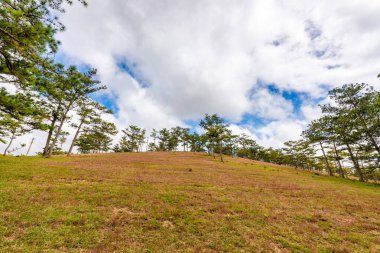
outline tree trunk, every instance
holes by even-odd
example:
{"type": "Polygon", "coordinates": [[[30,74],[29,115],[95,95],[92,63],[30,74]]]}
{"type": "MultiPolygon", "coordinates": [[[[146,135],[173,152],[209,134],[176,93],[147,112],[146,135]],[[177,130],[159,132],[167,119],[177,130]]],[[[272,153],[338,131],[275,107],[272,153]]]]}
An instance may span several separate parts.
{"type": "Polygon", "coordinates": [[[8,145],[5,149],[3,155],[4,156],[6,156],[7,152],[11,146],[13,141],[15,138],[15,132],[16,131],[12,132],[12,135],[10,141],[8,145]]]}
{"type": "Polygon", "coordinates": [[[337,164],[338,164],[339,172],[340,176],[343,178],[345,178],[344,171],[340,162],[339,155],[337,150],[335,141],[333,141],[334,152],[335,152],[337,164]]]}
{"type": "Polygon", "coordinates": [[[43,155],[44,156],[46,156],[48,152],[49,146],[50,148],[50,143],[51,139],[55,126],[56,120],[57,122],[57,117],[55,116],[53,116],[53,119],[51,124],[50,127],[48,134],[47,140],[44,148],[43,155]]]}
{"type": "Polygon", "coordinates": [[[220,150],[219,151],[221,162],[224,163],[222,151],[222,145],[220,145],[219,148],[220,150]]]}
{"type": "Polygon", "coordinates": [[[73,148],[78,137],[82,126],[84,122],[84,118],[80,123],[80,125],[78,127],[74,137],[70,146],[69,150],[67,154],[67,156],[70,156],[73,148]]]}
{"type": "Polygon", "coordinates": [[[133,137],[131,137],[131,152],[134,152],[135,146],[133,137]]]}
{"type": "Polygon", "coordinates": [[[333,176],[333,172],[328,161],[328,157],[327,159],[322,143],[323,142],[319,142],[321,148],[326,164],[328,171],[330,176],[333,176]]]}
{"type": "Polygon", "coordinates": [[[27,157],[29,153],[32,145],[34,141],[35,138],[32,138],[32,139],[27,151],[26,155],[27,157]]]}
{"type": "MultiPolygon", "coordinates": [[[[66,110],[65,110],[61,121],[59,127],[58,127],[56,136],[54,138],[52,143],[49,147],[47,157],[51,157],[53,149],[61,133],[62,128],[65,121],[67,117],[68,112],[72,109],[71,108],[75,102],[77,98],[73,98],[69,103],[66,108],[66,110]]],[[[59,114],[59,109],[58,112],[59,114]]]]}
{"type": "Polygon", "coordinates": [[[350,157],[359,176],[359,180],[363,182],[365,181],[360,167],[357,160],[356,159],[349,144],[346,144],[347,149],[350,155],[350,157]]]}
{"type": "Polygon", "coordinates": [[[378,154],[380,155],[380,148],[373,136],[369,133],[367,124],[366,123],[362,116],[361,119],[361,120],[365,129],[365,132],[370,141],[375,148],[378,154]]]}
{"type": "Polygon", "coordinates": [[[371,134],[370,136],[369,134],[369,137],[371,141],[378,153],[380,156],[380,149],[379,145],[377,145],[376,141],[371,134]]]}
{"type": "Polygon", "coordinates": [[[49,149],[51,138],[52,137],[55,126],[55,124],[58,119],[58,114],[61,109],[62,106],[60,105],[63,103],[59,102],[58,105],[57,109],[54,112],[53,110],[52,117],[53,117],[48,134],[47,140],[43,151],[43,156],[47,156],[49,149]]]}
{"type": "MultiPolygon", "coordinates": [[[[69,109],[67,109],[64,114],[58,127],[57,132],[51,144],[52,145],[49,145],[48,151],[46,156],[49,157],[53,156],[52,155],[53,149],[61,133],[63,125],[67,117],[68,111],[69,113],[69,109]]],[[[67,107],[69,108],[72,106],[70,105],[67,107]]]]}
{"type": "Polygon", "coordinates": [[[60,125],[58,127],[56,135],[55,134],[54,138],[49,146],[48,151],[46,155],[46,157],[51,157],[52,155],[53,150],[55,145],[57,142],[57,141],[62,129],[64,121],[64,119],[62,119],[60,125]]]}

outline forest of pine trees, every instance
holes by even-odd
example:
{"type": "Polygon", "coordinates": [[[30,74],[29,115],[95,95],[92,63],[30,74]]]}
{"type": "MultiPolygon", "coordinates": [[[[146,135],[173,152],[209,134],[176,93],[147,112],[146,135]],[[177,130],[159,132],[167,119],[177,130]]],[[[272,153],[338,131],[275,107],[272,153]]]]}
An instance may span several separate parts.
{"type": "MultiPolygon", "coordinates": [[[[371,180],[379,181],[380,177],[380,93],[367,84],[347,84],[329,91],[330,104],[321,105],[322,117],[310,123],[298,141],[287,141],[282,149],[265,148],[257,144],[255,140],[246,135],[233,135],[227,122],[216,114],[206,115],[198,124],[204,131],[200,134],[183,127],[166,128],[158,130],[154,129],[149,133],[144,129],[134,125],[122,130],[123,135],[120,140],[113,140],[118,131],[113,123],[105,121],[101,115],[113,113],[91,97],[97,92],[107,88],[96,79],[96,69],[79,70],[78,66],[65,66],[57,61],[54,57],[59,45],[54,35],[65,28],[53,14],[63,13],[62,4],[71,4],[71,1],[54,0],[40,1],[1,1],[0,11],[0,82],[12,86],[12,91],[0,87],[0,141],[6,144],[4,155],[10,154],[20,148],[12,146],[16,138],[35,130],[46,131],[47,135],[41,155],[49,157],[55,154],[72,154],[75,146],[80,153],[116,152],[171,151],[206,152],[224,162],[223,156],[228,155],[292,166],[300,169],[325,171],[328,175],[344,177],[354,176],[363,181],[371,180]],[[67,124],[74,128],[75,135],[68,151],[62,151],[62,145],[67,139],[68,129],[64,129],[67,124]]],[[[77,1],[85,5],[84,1],[77,1]]]]}
{"type": "Polygon", "coordinates": [[[352,84],[333,89],[328,93],[333,103],[320,106],[324,116],[311,122],[298,141],[286,141],[282,149],[265,148],[257,144],[255,140],[245,134],[233,135],[224,119],[215,114],[211,115],[206,114],[199,124],[205,132],[201,135],[195,132],[190,132],[189,128],[175,127],[169,129],[153,130],[150,135],[150,139],[146,139],[145,130],[133,125],[123,131],[124,134],[119,143],[113,147],[113,152],[122,152],[145,151],[142,149],[144,142],[147,151],[176,151],[180,150],[194,152],[207,152],[215,158],[219,157],[223,163],[223,155],[227,155],[292,166],[300,169],[324,171],[331,176],[337,175],[341,177],[356,176],[361,181],[373,180],[378,182],[380,178],[380,155],[379,151],[380,129],[380,93],[367,84],[352,84]]]}

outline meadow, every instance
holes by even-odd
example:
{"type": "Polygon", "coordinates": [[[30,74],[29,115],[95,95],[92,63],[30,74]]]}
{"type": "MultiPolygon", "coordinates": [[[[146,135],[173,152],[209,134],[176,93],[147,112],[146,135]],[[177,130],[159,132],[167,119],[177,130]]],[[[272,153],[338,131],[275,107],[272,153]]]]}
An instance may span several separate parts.
{"type": "Polygon", "coordinates": [[[239,158],[225,157],[225,164],[202,153],[178,152],[150,152],[146,153],[118,153],[46,158],[36,157],[0,157],[0,252],[277,252],[380,252],[380,186],[356,181],[321,175],[317,173],[239,158]]]}

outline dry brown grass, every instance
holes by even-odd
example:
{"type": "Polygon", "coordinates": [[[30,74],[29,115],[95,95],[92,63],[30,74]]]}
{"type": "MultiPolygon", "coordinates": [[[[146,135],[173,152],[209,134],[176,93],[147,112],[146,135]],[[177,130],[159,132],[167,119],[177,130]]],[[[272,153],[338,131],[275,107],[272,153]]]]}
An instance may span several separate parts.
{"type": "Polygon", "coordinates": [[[380,187],[337,178],[331,178],[289,168],[237,158],[227,158],[224,164],[203,154],[177,152],[173,153],[125,153],[49,158],[5,158],[0,165],[1,173],[0,250],[20,252],[30,251],[79,252],[380,252],[380,187]]]}

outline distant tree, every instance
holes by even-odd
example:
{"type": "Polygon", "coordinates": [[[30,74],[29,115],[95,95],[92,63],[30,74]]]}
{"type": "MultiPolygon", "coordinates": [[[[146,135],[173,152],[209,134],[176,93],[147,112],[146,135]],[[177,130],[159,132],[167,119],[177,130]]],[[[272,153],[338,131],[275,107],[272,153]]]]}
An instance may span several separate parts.
{"type": "Polygon", "coordinates": [[[115,144],[113,148],[112,147],[113,152],[118,153],[122,152],[121,148],[120,148],[119,144],[115,144]]]}
{"type": "Polygon", "coordinates": [[[182,143],[183,151],[187,151],[188,150],[188,146],[190,137],[190,130],[191,129],[187,128],[178,127],[178,137],[180,142],[182,143]]]}
{"type": "Polygon", "coordinates": [[[278,164],[284,164],[291,165],[293,160],[289,159],[289,156],[284,154],[283,153],[281,149],[275,149],[271,147],[270,148],[264,149],[262,149],[259,155],[260,159],[258,159],[267,162],[278,164]]]}
{"type": "Polygon", "coordinates": [[[301,139],[296,141],[288,141],[284,143],[285,147],[282,150],[285,155],[283,162],[286,164],[294,166],[297,168],[308,169],[319,169],[319,164],[317,160],[316,160],[314,156],[316,152],[309,142],[305,140],[301,139]]]}
{"type": "Polygon", "coordinates": [[[68,152],[66,156],[70,156],[74,147],[76,141],[84,127],[88,126],[95,122],[95,124],[100,121],[101,117],[105,114],[110,114],[113,112],[112,111],[101,105],[99,103],[88,98],[84,98],[78,102],[78,106],[76,110],[77,114],[79,117],[79,122],[78,124],[74,123],[71,126],[76,128],[76,131],[68,152]]]}
{"type": "Polygon", "coordinates": [[[159,130],[157,138],[159,139],[157,150],[160,151],[172,151],[173,149],[173,141],[171,133],[169,129],[165,128],[159,130]]]}
{"type": "Polygon", "coordinates": [[[223,151],[222,149],[223,154],[231,156],[237,156],[238,148],[238,140],[239,136],[237,135],[232,134],[232,131],[228,129],[227,130],[225,134],[227,134],[226,135],[223,141],[223,151]]]}
{"type": "Polygon", "coordinates": [[[118,147],[119,147],[121,152],[137,152],[141,151],[143,142],[144,143],[146,130],[134,125],[130,125],[129,127],[123,130],[122,131],[124,135],[122,137],[119,143],[118,147]]]}
{"type": "Polygon", "coordinates": [[[153,128],[151,132],[150,137],[153,138],[153,142],[148,144],[148,149],[151,151],[157,151],[157,147],[156,142],[158,136],[158,132],[157,130],[153,128]]]}
{"type": "Polygon", "coordinates": [[[7,154],[13,142],[17,137],[22,135],[27,131],[19,121],[15,121],[15,120],[8,116],[6,116],[0,120],[0,125],[3,126],[2,131],[1,129],[1,134],[3,138],[0,138],[0,142],[7,143],[7,145],[3,153],[4,157],[7,154]],[[4,137],[6,137],[8,135],[9,139],[8,143],[6,142],[4,137]]]}
{"type": "Polygon", "coordinates": [[[325,162],[326,168],[330,176],[334,175],[332,168],[330,165],[329,159],[326,154],[327,153],[325,150],[324,143],[328,143],[329,141],[329,135],[325,130],[325,125],[326,123],[321,119],[311,122],[311,123],[305,131],[303,131],[303,136],[307,139],[310,144],[318,143],[319,146],[323,156],[323,158],[325,162]]]}
{"type": "Polygon", "coordinates": [[[178,126],[170,129],[169,147],[170,150],[172,151],[177,150],[177,149],[181,142],[183,142],[182,138],[183,137],[184,129],[184,128],[178,126]]]}
{"type": "Polygon", "coordinates": [[[81,153],[91,153],[106,152],[111,149],[112,140],[111,136],[113,136],[117,134],[116,126],[112,123],[97,119],[95,123],[90,126],[85,127],[82,133],[78,139],[75,143],[75,145],[81,153]]]}
{"type": "Polygon", "coordinates": [[[188,140],[190,147],[190,151],[193,152],[204,152],[207,140],[206,136],[204,135],[200,135],[197,133],[193,133],[189,135],[189,139],[188,140]]]}
{"type": "Polygon", "coordinates": [[[243,134],[238,137],[236,141],[239,148],[238,148],[237,152],[237,156],[240,157],[259,160],[264,158],[260,155],[263,148],[256,143],[256,141],[251,138],[247,135],[243,134]]]}
{"type": "Polygon", "coordinates": [[[221,161],[224,162],[223,157],[223,141],[229,138],[230,134],[231,134],[229,130],[228,129],[228,124],[225,123],[224,119],[223,119],[216,114],[210,115],[206,114],[204,118],[200,122],[200,126],[203,127],[206,133],[207,139],[215,159],[215,155],[214,153],[216,148],[218,149],[221,161]]]}

